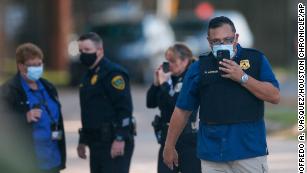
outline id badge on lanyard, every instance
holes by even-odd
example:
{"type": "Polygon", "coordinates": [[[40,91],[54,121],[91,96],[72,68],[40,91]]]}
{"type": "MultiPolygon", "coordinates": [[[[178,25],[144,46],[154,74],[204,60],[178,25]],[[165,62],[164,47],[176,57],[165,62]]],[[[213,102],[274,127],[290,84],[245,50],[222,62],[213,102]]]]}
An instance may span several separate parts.
{"type": "Polygon", "coordinates": [[[51,110],[50,110],[45,97],[43,92],[40,92],[40,97],[34,94],[40,101],[40,107],[43,106],[44,106],[50,119],[51,123],[50,127],[51,131],[51,139],[55,141],[57,141],[62,140],[63,136],[63,132],[64,131],[60,130],[59,125],[56,121],[52,115],[52,114],[51,110]]]}
{"type": "Polygon", "coordinates": [[[52,140],[54,140],[58,141],[62,140],[63,136],[63,134],[62,130],[59,129],[59,127],[58,123],[52,123],[51,126],[51,136],[52,140]]]}

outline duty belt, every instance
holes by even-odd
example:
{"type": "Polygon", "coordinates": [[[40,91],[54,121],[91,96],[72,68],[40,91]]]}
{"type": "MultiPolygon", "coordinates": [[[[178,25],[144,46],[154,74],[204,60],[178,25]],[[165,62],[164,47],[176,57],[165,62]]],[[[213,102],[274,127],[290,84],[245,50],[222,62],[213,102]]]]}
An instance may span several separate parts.
{"type": "Polygon", "coordinates": [[[104,124],[99,128],[83,128],[82,131],[84,135],[88,142],[109,142],[113,140],[114,136],[114,134],[112,124],[107,123],[109,124],[104,124]]]}

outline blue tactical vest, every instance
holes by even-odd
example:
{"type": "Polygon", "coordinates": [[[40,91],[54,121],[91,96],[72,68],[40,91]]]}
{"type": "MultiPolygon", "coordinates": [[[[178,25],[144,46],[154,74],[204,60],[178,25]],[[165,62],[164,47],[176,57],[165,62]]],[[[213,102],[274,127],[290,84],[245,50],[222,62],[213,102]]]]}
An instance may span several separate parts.
{"type": "MultiPolygon", "coordinates": [[[[264,117],[264,101],[259,99],[251,93],[239,83],[227,78],[222,78],[218,68],[218,61],[211,52],[210,54],[200,56],[201,83],[200,88],[200,121],[206,124],[225,124],[256,121],[264,117]]],[[[241,51],[240,57],[235,57],[234,61],[241,66],[244,72],[255,79],[259,80],[262,55],[259,51],[251,49],[242,48],[241,51]]]]}

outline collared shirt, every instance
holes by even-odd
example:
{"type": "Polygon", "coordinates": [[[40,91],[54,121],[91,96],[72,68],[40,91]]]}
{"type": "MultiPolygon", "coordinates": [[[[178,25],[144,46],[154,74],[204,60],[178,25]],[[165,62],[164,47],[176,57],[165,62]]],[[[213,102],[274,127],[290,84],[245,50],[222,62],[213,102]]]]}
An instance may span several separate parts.
{"type": "MultiPolygon", "coordinates": [[[[237,160],[266,155],[268,154],[266,140],[265,124],[263,118],[261,120],[254,122],[220,125],[208,125],[200,123],[198,134],[197,154],[200,159],[218,162],[221,162],[237,160]]],[[[199,107],[200,99],[199,89],[200,87],[200,63],[197,61],[191,65],[184,80],[183,86],[176,104],[177,107],[184,110],[191,111],[195,110],[199,107]]],[[[272,83],[275,87],[279,89],[279,84],[266,57],[263,54],[260,72],[260,81],[264,81],[272,83]]],[[[240,57],[242,48],[238,44],[237,49],[237,55],[233,58],[240,57]]]]}
{"type": "Polygon", "coordinates": [[[32,134],[34,141],[36,155],[38,162],[40,168],[44,170],[48,170],[56,167],[60,165],[61,161],[60,151],[58,146],[58,142],[51,139],[51,124],[54,122],[58,123],[59,119],[59,107],[55,101],[51,98],[44,87],[40,81],[37,81],[38,89],[33,91],[28,85],[24,79],[20,76],[21,83],[24,90],[27,96],[28,102],[31,109],[40,104],[40,108],[42,111],[41,117],[38,122],[32,123],[32,127],[33,131],[32,134]]]}
{"type": "MultiPolygon", "coordinates": [[[[112,62],[105,57],[104,57],[95,68],[89,70],[84,77],[80,86],[80,98],[81,112],[82,128],[87,129],[87,128],[94,129],[98,129],[102,127],[102,123],[107,124],[111,124],[115,126],[114,135],[118,137],[122,137],[126,139],[130,138],[131,130],[131,124],[133,108],[131,95],[129,77],[127,71],[122,67],[112,62]]],[[[85,142],[82,137],[79,142],[85,142]]]]}

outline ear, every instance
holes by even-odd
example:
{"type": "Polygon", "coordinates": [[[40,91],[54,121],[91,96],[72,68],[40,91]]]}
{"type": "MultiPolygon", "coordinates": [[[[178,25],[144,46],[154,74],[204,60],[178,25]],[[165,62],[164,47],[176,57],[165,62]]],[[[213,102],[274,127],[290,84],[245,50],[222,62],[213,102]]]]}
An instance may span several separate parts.
{"type": "Polygon", "coordinates": [[[239,34],[235,34],[235,39],[233,44],[234,48],[235,50],[238,44],[238,42],[239,34]]]}
{"type": "Polygon", "coordinates": [[[191,61],[187,58],[183,60],[185,61],[184,62],[185,66],[188,66],[190,62],[191,61]]]}
{"type": "Polygon", "coordinates": [[[239,34],[237,32],[235,35],[235,39],[238,44],[238,42],[239,34]]]}
{"type": "Polygon", "coordinates": [[[17,63],[17,68],[19,72],[22,72],[26,70],[24,65],[21,63],[17,63]]]}
{"type": "Polygon", "coordinates": [[[97,56],[99,57],[103,57],[104,55],[104,49],[102,48],[98,48],[97,51],[97,56]]]}
{"type": "Polygon", "coordinates": [[[213,47],[210,42],[209,35],[207,37],[208,44],[209,42],[209,46],[212,50],[212,48],[213,47]]]}

